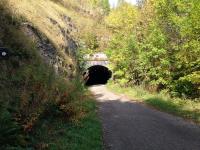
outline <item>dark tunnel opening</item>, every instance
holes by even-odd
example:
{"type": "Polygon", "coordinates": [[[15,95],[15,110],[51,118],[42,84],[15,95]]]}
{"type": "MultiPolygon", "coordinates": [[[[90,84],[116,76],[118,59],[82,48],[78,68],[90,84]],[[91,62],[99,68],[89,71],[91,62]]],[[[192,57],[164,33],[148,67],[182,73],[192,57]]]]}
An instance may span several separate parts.
{"type": "Polygon", "coordinates": [[[111,77],[112,77],[112,73],[107,67],[99,65],[94,65],[96,66],[90,66],[92,67],[88,68],[88,73],[86,81],[86,85],[89,86],[93,85],[106,84],[111,77]]]}

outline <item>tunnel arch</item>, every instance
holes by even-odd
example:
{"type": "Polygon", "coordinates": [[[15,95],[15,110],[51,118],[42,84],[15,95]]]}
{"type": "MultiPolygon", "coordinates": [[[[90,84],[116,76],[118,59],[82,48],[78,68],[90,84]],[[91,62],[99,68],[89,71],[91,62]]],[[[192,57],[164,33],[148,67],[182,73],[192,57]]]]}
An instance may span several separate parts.
{"type": "Polygon", "coordinates": [[[90,66],[87,70],[88,71],[84,73],[84,76],[86,76],[86,85],[89,86],[93,85],[106,84],[111,77],[112,77],[112,73],[106,66],[100,65],[92,65],[94,66],[90,66]]]}

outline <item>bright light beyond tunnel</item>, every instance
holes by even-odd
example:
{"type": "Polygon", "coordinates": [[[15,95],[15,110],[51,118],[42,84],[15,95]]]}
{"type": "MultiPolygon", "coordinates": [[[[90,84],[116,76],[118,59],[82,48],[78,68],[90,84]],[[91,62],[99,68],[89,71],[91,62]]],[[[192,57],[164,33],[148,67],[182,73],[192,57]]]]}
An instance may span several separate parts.
{"type": "Polygon", "coordinates": [[[106,84],[111,77],[112,75],[112,73],[107,67],[99,65],[94,65],[96,66],[90,66],[92,67],[88,68],[88,77],[86,83],[86,85],[91,86],[91,85],[106,84]]]}

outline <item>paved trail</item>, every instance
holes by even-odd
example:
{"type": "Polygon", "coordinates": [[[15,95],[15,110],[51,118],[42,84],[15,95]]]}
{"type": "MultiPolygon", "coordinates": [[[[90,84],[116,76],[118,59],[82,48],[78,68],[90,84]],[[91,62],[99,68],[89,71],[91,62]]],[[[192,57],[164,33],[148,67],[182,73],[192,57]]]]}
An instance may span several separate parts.
{"type": "Polygon", "coordinates": [[[104,144],[106,150],[200,150],[200,127],[193,124],[185,121],[179,117],[175,117],[166,113],[160,112],[141,104],[134,102],[132,102],[125,98],[118,96],[107,90],[105,86],[94,86],[89,89],[95,94],[95,95],[99,103],[99,112],[101,120],[103,125],[104,137],[104,144]]]}

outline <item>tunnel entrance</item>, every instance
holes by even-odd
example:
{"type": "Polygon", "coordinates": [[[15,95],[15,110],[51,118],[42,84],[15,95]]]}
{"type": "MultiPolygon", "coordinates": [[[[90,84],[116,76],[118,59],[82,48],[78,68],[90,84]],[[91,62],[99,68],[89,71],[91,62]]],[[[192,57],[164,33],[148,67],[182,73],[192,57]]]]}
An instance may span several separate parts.
{"type": "Polygon", "coordinates": [[[111,77],[112,75],[112,73],[107,67],[99,65],[94,65],[96,66],[90,66],[92,67],[88,68],[88,77],[86,83],[87,86],[102,84],[106,84],[111,77]]]}

